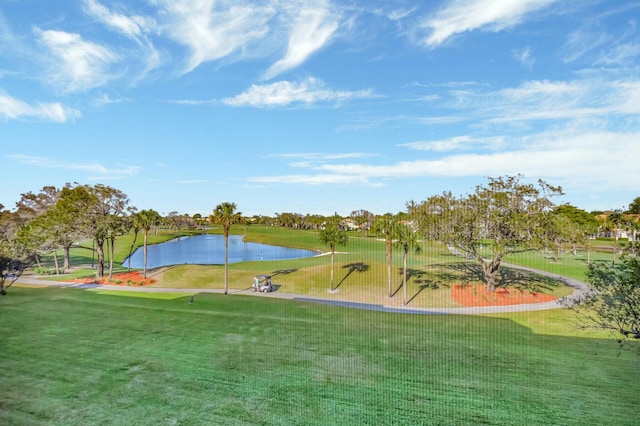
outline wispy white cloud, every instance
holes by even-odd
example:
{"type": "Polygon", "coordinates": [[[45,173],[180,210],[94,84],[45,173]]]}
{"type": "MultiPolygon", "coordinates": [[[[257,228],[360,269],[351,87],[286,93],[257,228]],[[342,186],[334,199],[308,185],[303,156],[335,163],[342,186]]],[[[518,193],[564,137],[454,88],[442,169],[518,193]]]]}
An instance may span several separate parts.
{"type": "Polygon", "coordinates": [[[310,152],[306,153],[295,153],[273,154],[269,155],[270,158],[289,158],[309,160],[318,161],[339,160],[344,159],[363,158],[375,156],[379,154],[365,153],[361,152],[343,153],[321,153],[310,152]]]}
{"type": "Polygon", "coordinates": [[[372,90],[350,91],[336,91],[327,88],[323,81],[311,77],[299,82],[280,81],[264,85],[253,85],[246,91],[234,97],[221,99],[221,103],[231,106],[248,106],[262,108],[278,107],[287,106],[293,104],[305,104],[309,105],[321,102],[328,102],[332,103],[364,98],[368,98],[373,96],[372,90]]]}
{"type": "Polygon", "coordinates": [[[305,61],[309,57],[328,43],[338,28],[339,24],[339,16],[329,8],[329,5],[324,2],[316,2],[304,6],[297,11],[297,15],[294,19],[289,37],[288,47],[285,56],[270,67],[265,74],[265,79],[271,79],[286,71],[299,65],[305,61]]]}
{"type": "Polygon", "coordinates": [[[51,51],[51,69],[49,75],[50,82],[55,85],[60,86],[63,92],[80,92],[103,85],[112,78],[113,74],[109,70],[111,65],[119,60],[119,56],[106,46],[84,40],[79,34],[53,30],[45,30],[35,27],[34,32],[39,41],[51,51]]]}
{"type": "Polygon", "coordinates": [[[421,23],[421,28],[427,31],[428,35],[419,41],[430,48],[441,44],[454,35],[478,29],[494,32],[500,31],[514,26],[522,22],[526,15],[545,8],[560,0],[456,0],[449,2],[433,16],[427,18],[421,23]]]}
{"type": "Polygon", "coordinates": [[[270,5],[247,2],[204,0],[151,0],[163,9],[160,14],[163,20],[159,23],[161,31],[177,42],[187,47],[191,51],[182,73],[188,73],[204,62],[218,60],[238,51],[242,52],[249,43],[262,39],[269,31],[269,21],[277,11],[270,5]]]}
{"type": "Polygon", "coordinates": [[[64,122],[81,117],[81,112],[65,106],[59,103],[45,103],[39,102],[34,104],[30,104],[11,96],[0,90],[0,116],[7,120],[12,119],[34,119],[46,121],[64,122]]]}
{"type": "Polygon", "coordinates": [[[572,121],[588,119],[598,119],[606,117],[610,119],[620,116],[640,113],[640,104],[633,104],[639,97],[636,91],[640,83],[640,81],[576,80],[565,82],[536,81],[526,82],[520,87],[501,90],[493,94],[494,103],[497,96],[502,102],[496,103],[494,107],[489,109],[493,116],[489,121],[500,122],[507,122],[541,120],[567,120],[572,121]]]}
{"type": "Polygon", "coordinates": [[[312,185],[322,185],[329,184],[340,185],[357,183],[364,184],[369,184],[369,179],[368,178],[351,174],[332,174],[294,175],[264,176],[251,177],[246,180],[253,183],[270,184],[289,184],[312,185]]]}
{"type": "Polygon", "coordinates": [[[203,183],[207,182],[208,181],[201,179],[193,179],[189,180],[181,180],[177,181],[177,183],[182,184],[189,185],[203,183]]]}
{"type": "Polygon", "coordinates": [[[442,105],[454,111],[465,110],[465,121],[475,121],[479,123],[490,124],[500,123],[504,125],[529,124],[543,120],[562,122],[574,122],[588,120],[628,120],[632,115],[640,113],[640,104],[636,104],[639,97],[637,90],[640,81],[608,79],[599,76],[595,78],[588,78],[565,81],[533,80],[524,82],[519,86],[495,90],[490,88],[472,88],[463,91],[455,90],[448,93],[448,98],[443,99],[442,105]]]}
{"type": "Polygon", "coordinates": [[[633,41],[630,42],[618,44],[609,49],[605,50],[596,58],[595,63],[597,65],[603,65],[607,66],[618,65],[626,65],[635,63],[635,62],[640,55],[640,41],[633,41]]]}
{"type": "Polygon", "coordinates": [[[170,103],[181,105],[191,105],[195,106],[202,105],[215,105],[220,103],[220,101],[216,99],[206,99],[202,100],[194,99],[183,99],[179,100],[169,100],[165,102],[170,103]]]}
{"type": "Polygon", "coordinates": [[[396,162],[384,165],[360,163],[312,165],[306,174],[250,177],[249,181],[262,183],[311,185],[353,183],[372,185],[399,179],[427,177],[483,177],[522,173],[528,176],[542,177],[562,186],[582,189],[591,186],[601,189],[607,186],[609,181],[614,181],[619,190],[632,190],[640,177],[640,170],[634,165],[640,153],[640,146],[637,142],[640,133],[600,132],[575,133],[562,131],[553,133],[541,133],[529,136],[520,141],[520,148],[490,152],[448,155],[435,159],[419,159],[396,162]],[[610,161],[612,154],[611,146],[616,146],[616,152],[624,152],[624,155],[615,156],[616,161],[610,161]]]}
{"type": "MultiPolygon", "coordinates": [[[[585,23],[582,27],[569,33],[563,45],[563,58],[566,63],[581,61],[600,66],[627,66],[633,64],[640,55],[640,41],[636,20],[631,19],[627,25],[610,29],[605,26],[597,20],[585,23]]],[[[634,6],[640,8],[640,2],[634,6]]],[[[622,13],[624,9],[617,12],[622,13]]]]}
{"type": "Polygon", "coordinates": [[[474,149],[485,149],[496,150],[504,147],[506,140],[505,136],[498,136],[481,138],[466,135],[462,136],[456,136],[449,138],[439,140],[427,141],[418,141],[397,145],[402,147],[406,147],[413,150],[421,151],[444,152],[474,149]]]}
{"type": "Polygon", "coordinates": [[[530,46],[519,50],[514,50],[512,53],[512,57],[517,61],[529,68],[531,68],[535,62],[535,58],[532,55],[530,46]]]}
{"type": "Polygon", "coordinates": [[[61,169],[79,172],[83,172],[89,174],[88,179],[95,180],[109,180],[122,179],[134,176],[141,170],[141,167],[135,166],[123,166],[116,168],[109,168],[99,163],[93,162],[70,162],[51,158],[32,156],[20,154],[6,156],[11,160],[23,164],[36,167],[61,169]]]}
{"type": "Polygon", "coordinates": [[[393,21],[399,21],[404,19],[413,14],[417,9],[417,7],[414,7],[410,9],[403,8],[397,9],[395,9],[391,11],[386,14],[387,18],[393,21]]]}
{"type": "Polygon", "coordinates": [[[122,34],[133,39],[137,39],[145,33],[156,27],[155,20],[149,17],[137,15],[132,16],[128,16],[122,13],[113,12],[105,6],[94,0],[84,0],[84,8],[87,13],[122,34]]]}
{"type": "Polygon", "coordinates": [[[153,17],[138,15],[128,15],[124,13],[115,12],[95,0],[84,0],[84,9],[86,13],[99,21],[109,28],[136,42],[138,46],[139,54],[136,50],[136,59],[142,59],[145,65],[137,79],[142,79],[152,70],[160,66],[162,62],[162,58],[160,53],[154,46],[149,37],[149,34],[157,31],[157,23],[153,17]]]}
{"type": "Polygon", "coordinates": [[[133,101],[129,98],[111,98],[107,93],[102,93],[94,98],[92,104],[97,107],[100,108],[106,105],[124,103],[133,101]]]}

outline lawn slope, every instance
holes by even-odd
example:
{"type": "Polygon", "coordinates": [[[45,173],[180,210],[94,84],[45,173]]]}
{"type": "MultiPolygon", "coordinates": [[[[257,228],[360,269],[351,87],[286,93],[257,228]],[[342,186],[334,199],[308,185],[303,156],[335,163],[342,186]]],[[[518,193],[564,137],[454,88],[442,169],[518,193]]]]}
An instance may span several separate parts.
{"type": "Polygon", "coordinates": [[[614,341],[538,334],[507,318],[440,315],[407,315],[363,311],[292,301],[253,297],[197,294],[192,304],[188,297],[163,300],[58,288],[35,289],[18,287],[0,301],[2,368],[0,372],[0,424],[377,424],[580,424],[621,425],[637,423],[636,406],[640,380],[637,353],[619,349],[614,341]]]}

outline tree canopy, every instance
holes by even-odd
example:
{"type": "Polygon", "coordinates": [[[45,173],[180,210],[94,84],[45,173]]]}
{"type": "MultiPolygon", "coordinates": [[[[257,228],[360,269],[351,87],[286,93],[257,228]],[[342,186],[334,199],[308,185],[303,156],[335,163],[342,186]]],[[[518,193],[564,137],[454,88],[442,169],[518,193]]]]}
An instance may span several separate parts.
{"type": "Polygon", "coordinates": [[[554,205],[551,200],[552,196],[563,194],[561,188],[552,186],[540,179],[537,185],[522,182],[522,175],[490,178],[485,186],[477,186],[473,194],[457,197],[448,192],[431,197],[420,203],[410,202],[407,207],[411,218],[415,221],[420,231],[428,238],[440,241],[448,245],[452,251],[461,252],[481,265],[488,291],[494,291],[498,284],[496,280],[502,259],[508,254],[542,248],[547,244],[550,222],[547,217],[554,205]]]}
{"type": "Polygon", "coordinates": [[[573,303],[572,307],[580,313],[584,326],[599,329],[612,331],[625,338],[640,339],[640,258],[624,257],[620,263],[614,265],[607,263],[595,263],[589,266],[587,277],[589,283],[593,286],[593,290],[584,297],[573,303]]]}

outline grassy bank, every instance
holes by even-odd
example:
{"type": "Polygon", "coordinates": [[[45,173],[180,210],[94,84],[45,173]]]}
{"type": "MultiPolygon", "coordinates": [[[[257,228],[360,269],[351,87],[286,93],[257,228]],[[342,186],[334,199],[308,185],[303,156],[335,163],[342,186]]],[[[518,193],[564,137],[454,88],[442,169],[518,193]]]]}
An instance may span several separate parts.
{"type": "Polygon", "coordinates": [[[405,424],[574,424],[629,425],[637,422],[636,406],[640,380],[636,353],[619,349],[614,341],[565,335],[554,324],[547,335],[543,318],[555,324],[547,313],[518,314],[518,319],[443,315],[405,315],[363,311],[297,302],[243,296],[197,295],[192,305],[186,297],[163,300],[77,290],[13,288],[9,296],[0,299],[0,313],[4,327],[2,343],[3,367],[0,371],[0,423],[5,424],[405,424]],[[534,331],[524,325],[528,322],[538,327],[534,331]]]}

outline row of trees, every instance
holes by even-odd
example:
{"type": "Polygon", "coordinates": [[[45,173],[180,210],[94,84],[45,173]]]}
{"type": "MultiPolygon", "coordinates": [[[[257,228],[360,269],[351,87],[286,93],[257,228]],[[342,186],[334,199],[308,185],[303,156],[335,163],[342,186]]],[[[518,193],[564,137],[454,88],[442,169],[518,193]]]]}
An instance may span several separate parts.
{"type": "Polygon", "coordinates": [[[94,186],[69,184],[60,189],[50,186],[43,188],[41,192],[36,194],[30,192],[22,195],[15,211],[9,211],[0,206],[0,258],[4,266],[0,272],[0,292],[6,293],[6,289],[12,282],[7,282],[7,278],[16,278],[27,266],[34,265],[40,266],[40,257],[42,253],[53,253],[56,273],[61,269],[65,271],[71,268],[70,248],[80,240],[91,239],[94,243],[92,248],[97,256],[97,266],[96,275],[102,278],[105,274],[105,249],[110,251],[109,276],[113,270],[114,248],[115,238],[134,231],[134,241],[133,248],[139,232],[143,232],[145,249],[144,272],[146,278],[146,252],[147,238],[149,231],[160,223],[160,215],[153,210],[143,210],[139,212],[129,204],[129,199],[122,191],[108,186],[99,184],[94,186]],[[63,267],[59,266],[58,251],[63,252],[63,267]]]}

